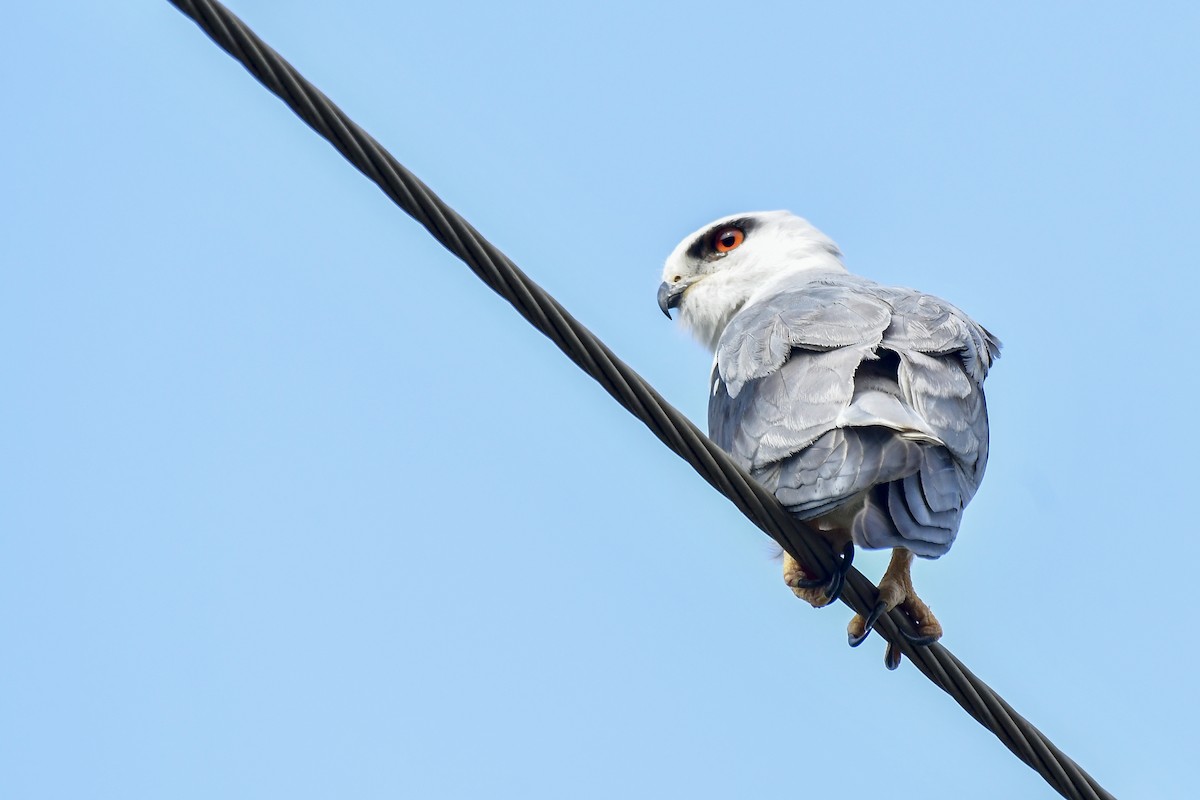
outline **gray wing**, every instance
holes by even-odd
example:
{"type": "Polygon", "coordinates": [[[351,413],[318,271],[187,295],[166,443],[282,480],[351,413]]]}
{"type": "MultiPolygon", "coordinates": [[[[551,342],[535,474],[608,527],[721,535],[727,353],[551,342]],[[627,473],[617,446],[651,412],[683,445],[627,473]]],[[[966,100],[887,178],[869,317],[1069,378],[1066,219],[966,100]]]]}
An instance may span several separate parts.
{"type": "Polygon", "coordinates": [[[903,398],[926,422],[967,473],[969,491],[963,504],[973,495],[983,477],[988,451],[988,424],[985,398],[982,386],[993,361],[999,357],[1001,344],[995,336],[953,306],[937,298],[909,290],[892,290],[893,320],[885,334],[884,346],[899,355],[898,379],[903,398]]]}
{"type": "Polygon", "coordinates": [[[948,550],[957,531],[960,514],[981,480],[987,456],[987,421],[981,383],[1000,346],[994,337],[949,304],[910,290],[886,288],[848,274],[799,285],[746,308],[733,319],[718,344],[709,409],[710,435],[797,515],[811,520],[862,498],[851,525],[855,542],[870,548],[902,546],[932,558],[948,550]]]}

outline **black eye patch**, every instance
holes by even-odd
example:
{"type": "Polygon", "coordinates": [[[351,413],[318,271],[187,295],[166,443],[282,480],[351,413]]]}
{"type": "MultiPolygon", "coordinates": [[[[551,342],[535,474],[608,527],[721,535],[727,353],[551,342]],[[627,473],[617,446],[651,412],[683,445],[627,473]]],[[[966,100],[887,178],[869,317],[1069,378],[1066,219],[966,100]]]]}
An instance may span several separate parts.
{"type": "Polygon", "coordinates": [[[747,238],[758,225],[758,221],[753,218],[740,218],[721,223],[713,226],[706,230],[693,241],[686,252],[687,256],[693,260],[713,260],[724,256],[725,254],[717,251],[714,246],[714,237],[717,232],[726,228],[733,227],[739,228],[747,238]]]}

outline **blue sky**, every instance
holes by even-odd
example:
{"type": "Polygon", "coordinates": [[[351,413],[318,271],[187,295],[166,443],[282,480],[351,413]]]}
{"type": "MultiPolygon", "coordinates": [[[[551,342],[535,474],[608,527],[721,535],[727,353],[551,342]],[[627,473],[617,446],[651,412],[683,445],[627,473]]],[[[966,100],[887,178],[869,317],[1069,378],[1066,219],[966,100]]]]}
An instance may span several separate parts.
{"type": "MultiPolygon", "coordinates": [[[[958,798],[1054,797],[1044,783],[911,667],[885,672],[880,641],[846,648],[844,606],[813,612],[782,587],[770,542],[167,3],[118,2],[73,9],[22,3],[0,35],[7,118],[0,130],[0,360],[0,642],[0,791],[10,797],[758,797],[782,794],[958,798]]],[[[1198,693],[1189,620],[1194,603],[1195,337],[1200,203],[1198,13],[1188,4],[834,4],[622,3],[479,5],[238,1],[230,7],[691,417],[703,423],[708,355],[662,318],[653,299],[662,260],[684,234],[727,212],[790,207],[838,240],[855,272],[943,295],[999,334],[1006,348],[988,383],[994,444],[988,474],[949,556],[916,566],[916,584],[946,628],[945,644],[1118,796],[1189,797],[1198,693]]],[[[860,565],[877,578],[885,558],[871,553],[860,565]]]]}

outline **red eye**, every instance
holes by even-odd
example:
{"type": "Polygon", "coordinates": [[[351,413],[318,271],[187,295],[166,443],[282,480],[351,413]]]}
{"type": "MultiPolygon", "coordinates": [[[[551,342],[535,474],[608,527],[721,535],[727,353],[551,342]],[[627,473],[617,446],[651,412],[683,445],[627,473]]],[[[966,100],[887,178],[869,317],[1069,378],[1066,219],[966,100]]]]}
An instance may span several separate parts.
{"type": "Polygon", "coordinates": [[[721,229],[716,232],[713,237],[713,247],[717,253],[727,253],[735,249],[743,243],[745,237],[744,233],[740,228],[729,226],[721,229]]]}

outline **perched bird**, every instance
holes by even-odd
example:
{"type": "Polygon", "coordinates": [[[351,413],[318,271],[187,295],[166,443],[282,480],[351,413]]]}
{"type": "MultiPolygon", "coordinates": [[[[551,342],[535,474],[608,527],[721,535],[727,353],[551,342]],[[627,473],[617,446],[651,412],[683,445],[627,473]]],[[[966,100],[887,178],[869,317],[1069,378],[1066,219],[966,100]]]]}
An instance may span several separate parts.
{"type": "MultiPolygon", "coordinates": [[[[716,355],[710,380],[709,435],[795,515],[820,531],[843,556],[843,570],[848,569],[855,545],[872,549],[892,548],[891,561],[879,585],[880,602],[866,618],[856,615],[849,624],[850,644],[860,645],[881,615],[899,605],[918,628],[918,642],[931,643],[942,635],[941,625],[914,591],[909,570],[914,555],[935,559],[951,549],[964,508],[976,492],[984,473],[988,452],[988,421],[982,384],[1001,347],[997,338],[950,303],[910,289],[886,287],[846,271],[838,245],[806,221],[786,211],[737,214],[709,224],[679,243],[666,262],[657,300],[665,315],[678,308],[680,321],[716,355]]],[[[797,596],[818,607],[834,601],[842,582],[818,582],[786,553],[783,578],[797,596]]],[[[893,669],[899,662],[899,651],[889,647],[885,661],[893,669]]]]}

